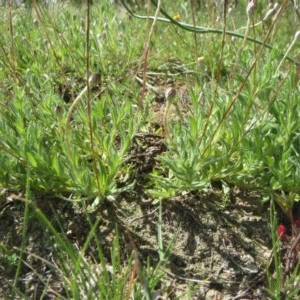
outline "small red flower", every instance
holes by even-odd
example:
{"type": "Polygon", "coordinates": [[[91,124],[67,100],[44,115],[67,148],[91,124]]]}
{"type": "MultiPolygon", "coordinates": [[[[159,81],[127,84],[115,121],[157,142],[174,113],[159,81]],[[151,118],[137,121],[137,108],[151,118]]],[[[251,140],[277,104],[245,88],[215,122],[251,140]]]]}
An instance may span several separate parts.
{"type": "Polygon", "coordinates": [[[280,224],[277,229],[277,232],[280,240],[286,241],[288,240],[288,236],[284,233],[286,232],[286,227],[284,225],[280,224]]]}

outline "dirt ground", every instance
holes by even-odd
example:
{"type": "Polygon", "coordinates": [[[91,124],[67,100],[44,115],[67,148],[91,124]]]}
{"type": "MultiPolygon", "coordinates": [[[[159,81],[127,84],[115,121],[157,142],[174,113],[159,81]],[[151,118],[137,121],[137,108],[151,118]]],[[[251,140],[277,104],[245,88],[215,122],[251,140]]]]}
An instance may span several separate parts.
{"type": "MultiPolygon", "coordinates": [[[[193,193],[163,201],[162,229],[165,246],[177,235],[161,285],[161,293],[162,299],[174,299],[178,297],[185,300],[184,292],[188,285],[193,284],[198,286],[194,290],[193,299],[266,299],[262,287],[265,281],[264,267],[269,262],[271,241],[268,211],[262,209],[259,203],[260,198],[257,194],[240,191],[236,191],[231,200],[226,206],[222,206],[221,193],[214,192],[204,195],[193,193]]],[[[102,218],[97,234],[99,238],[103,242],[102,247],[109,261],[111,244],[116,223],[120,229],[121,245],[130,243],[124,230],[129,231],[139,252],[141,261],[144,265],[149,257],[154,266],[158,259],[157,225],[158,221],[158,207],[149,203],[138,203],[136,198],[127,196],[116,204],[104,204],[99,208],[102,218]]],[[[57,281],[57,274],[51,274],[44,262],[33,257],[32,253],[49,261],[54,259],[47,231],[34,217],[29,223],[26,249],[27,253],[23,259],[33,268],[24,265],[20,277],[19,288],[32,299],[38,299],[39,292],[48,284],[48,293],[45,299],[55,299],[50,290],[54,289],[64,294],[61,283],[57,281]]],[[[52,203],[48,200],[39,200],[47,203],[43,208],[52,207],[56,212],[56,216],[49,209],[48,217],[53,220],[59,217],[61,225],[68,234],[71,241],[78,246],[82,246],[90,229],[85,216],[75,211],[70,204],[52,203]]],[[[1,216],[0,243],[12,250],[15,246],[20,248],[23,212],[24,207],[23,203],[15,201],[9,203],[1,216]]],[[[4,257],[0,258],[1,265],[0,286],[0,294],[9,296],[10,292],[9,284],[13,281],[15,268],[4,264],[4,257]]]]}

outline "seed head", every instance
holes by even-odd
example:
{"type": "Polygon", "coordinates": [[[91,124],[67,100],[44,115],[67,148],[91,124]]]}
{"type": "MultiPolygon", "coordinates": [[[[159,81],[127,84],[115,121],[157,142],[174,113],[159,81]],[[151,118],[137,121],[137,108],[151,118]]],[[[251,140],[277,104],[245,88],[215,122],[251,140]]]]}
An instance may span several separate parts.
{"type": "Polygon", "coordinates": [[[248,16],[249,17],[253,15],[257,7],[256,2],[256,0],[248,0],[248,4],[246,10],[246,12],[248,16]]]}
{"type": "Polygon", "coordinates": [[[275,3],[274,6],[269,9],[265,15],[263,19],[263,22],[265,22],[272,18],[276,13],[278,11],[279,5],[278,3],[275,3]]]}
{"type": "Polygon", "coordinates": [[[297,40],[299,39],[300,35],[300,31],[297,31],[295,34],[295,35],[294,39],[297,40]]]}

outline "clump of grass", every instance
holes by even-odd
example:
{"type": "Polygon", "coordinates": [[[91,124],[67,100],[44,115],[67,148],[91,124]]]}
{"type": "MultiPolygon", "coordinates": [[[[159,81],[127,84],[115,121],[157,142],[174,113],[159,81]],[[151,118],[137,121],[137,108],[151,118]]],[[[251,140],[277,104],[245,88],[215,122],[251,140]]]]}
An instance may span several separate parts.
{"type": "MultiPolygon", "coordinates": [[[[3,65],[3,84],[6,95],[2,95],[1,104],[4,109],[0,119],[1,125],[1,155],[0,159],[3,164],[3,171],[1,175],[1,186],[13,190],[22,190],[25,186],[25,171],[28,166],[31,170],[31,189],[39,193],[52,194],[59,196],[73,193],[83,199],[104,198],[117,192],[117,183],[120,178],[128,147],[135,131],[134,112],[128,100],[123,98],[121,89],[111,94],[113,87],[102,87],[102,95],[93,93],[90,113],[87,112],[86,98],[82,98],[82,103],[70,121],[68,139],[65,139],[64,126],[68,105],[63,102],[56,85],[66,86],[74,96],[82,89],[76,82],[84,73],[85,65],[79,63],[84,54],[85,35],[83,28],[78,27],[80,20],[84,20],[84,14],[72,16],[72,9],[59,12],[59,7],[50,8],[34,5],[32,10],[18,8],[20,12],[14,21],[14,38],[10,41],[4,38],[8,45],[13,43],[15,50],[10,63],[18,67],[17,81],[11,86],[7,79],[15,76],[8,65],[3,65]],[[93,151],[90,146],[88,125],[91,120],[93,127],[92,133],[95,142],[93,151]],[[91,160],[96,160],[96,169],[92,167],[91,160]],[[51,18],[51,9],[57,17],[51,18]],[[28,45],[22,50],[21,44],[28,45]],[[71,146],[66,146],[69,139],[71,146]],[[101,173],[97,178],[96,172],[101,173]],[[23,22],[27,27],[22,27],[23,22]]],[[[95,67],[97,44],[91,46],[90,58],[92,65],[105,74],[106,70],[100,64],[100,60],[95,67]]],[[[94,35],[101,34],[106,36],[108,29],[92,22],[90,32],[94,35]]],[[[6,53],[5,46],[1,49],[6,53]]]]}

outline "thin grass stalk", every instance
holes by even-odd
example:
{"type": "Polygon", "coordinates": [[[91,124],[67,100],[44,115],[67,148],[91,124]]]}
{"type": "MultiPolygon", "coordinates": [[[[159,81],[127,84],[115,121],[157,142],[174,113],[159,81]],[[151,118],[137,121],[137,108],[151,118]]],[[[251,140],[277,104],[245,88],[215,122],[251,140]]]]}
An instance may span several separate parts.
{"type": "MultiPolygon", "coordinates": [[[[223,64],[224,46],[225,48],[226,35],[227,29],[226,31],[227,25],[227,1],[228,0],[224,1],[223,10],[223,28],[222,35],[221,50],[217,73],[215,80],[215,86],[213,94],[213,98],[214,97],[216,96],[218,87],[217,84],[219,81],[222,68],[223,64]]],[[[209,109],[207,118],[204,127],[202,134],[199,140],[200,140],[199,145],[201,145],[201,143],[206,134],[206,133],[209,123],[210,118],[213,111],[214,105],[214,101],[212,101],[212,102],[209,109]]]]}
{"type": "MultiPolygon", "coordinates": [[[[56,35],[56,38],[60,40],[66,49],[68,48],[68,55],[72,60],[75,66],[77,62],[78,63],[74,53],[74,49],[71,49],[68,42],[57,26],[56,22],[55,24],[53,17],[52,19],[50,14],[49,16],[49,13],[47,13],[48,21],[51,26],[50,26],[54,31],[56,35]]],[[[65,79],[67,79],[66,75],[63,73],[65,73],[63,68],[62,71],[62,75],[63,75],[65,79]]],[[[61,5],[59,4],[58,4],[56,5],[61,5]]]]}
{"type": "MultiPolygon", "coordinates": [[[[86,212],[86,217],[91,229],[87,238],[81,251],[83,256],[87,249],[87,248],[91,241],[93,239],[96,245],[96,250],[97,248],[98,255],[97,260],[99,257],[99,264],[100,264],[102,268],[101,277],[102,278],[104,282],[110,282],[110,275],[108,274],[107,265],[101,246],[99,242],[99,238],[97,237],[96,233],[99,223],[101,220],[101,218],[98,218],[94,224],[92,222],[90,216],[88,212],[86,212]]],[[[103,285],[98,282],[98,286],[101,291],[102,295],[104,293],[108,294],[110,292],[104,289],[106,288],[109,287],[105,284],[103,284],[103,285]]],[[[117,233],[117,228],[116,226],[117,237],[115,238],[119,238],[118,231],[117,233]]],[[[92,269],[88,271],[92,272],[92,269]]],[[[115,273],[118,270],[114,270],[115,273]]]]}
{"type": "MultiPolygon", "coordinates": [[[[273,91],[273,93],[265,107],[263,108],[261,113],[259,113],[258,118],[259,119],[263,118],[268,112],[270,108],[274,103],[276,101],[277,97],[285,82],[291,73],[292,69],[293,66],[291,66],[288,72],[285,77],[281,80],[279,82],[277,86],[274,86],[273,91]]],[[[246,134],[251,131],[252,128],[250,126],[249,129],[244,133],[246,134]]]]}
{"type": "Polygon", "coordinates": [[[166,262],[165,261],[165,255],[163,242],[162,229],[162,200],[159,200],[159,204],[158,221],[157,225],[158,231],[158,245],[160,261],[166,262]]]}
{"type": "Polygon", "coordinates": [[[17,299],[28,300],[32,300],[30,299],[29,299],[27,295],[25,293],[20,291],[20,290],[13,287],[12,288],[12,298],[10,299],[17,299]],[[15,295],[17,295],[21,298],[14,298],[15,295]]]}
{"type": "Polygon", "coordinates": [[[15,54],[14,37],[14,32],[12,20],[12,0],[9,0],[8,2],[8,6],[9,24],[9,30],[11,42],[11,48],[10,46],[11,56],[11,64],[13,75],[13,79],[14,77],[15,82],[18,82],[16,75],[16,69],[15,54]]]}
{"type": "Polygon", "coordinates": [[[102,270],[102,274],[101,274],[103,279],[101,283],[103,282],[103,284],[98,284],[99,288],[99,289],[103,295],[104,294],[108,292],[107,291],[108,286],[104,283],[110,281],[110,275],[108,270],[107,269],[107,263],[101,247],[99,240],[94,231],[94,239],[96,246],[98,256],[99,260],[102,270]]]}
{"type": "MultiPolygon", "coordinates": [[[[254,67],[253,76],[253,81],[255,87],[256,85],[256,64],[254,67]]],[[[254,20],[252,20],[252,26],[254,40],[256,38],[254,22],[254,20]]],[[[254,42],[253,47],[254,51],[253,52],[256,58],[257,52],[257,46],[254,42]]]]}
{"type": "Polygon", "coordinates": [[[300,263],[300,259],[298,256],[298,260],[297,264],[294,269],[293,273],[291,275],[293,281],[294,279],[294,283],[292,283],[295,288],[295,289],[290,292],[289,293],[290,300],[291,299],[295,299],[295,296],[299,295],[299,288],[297,287],[297,283],[299,283],[299,273],[300,263]]]}
{"type": "Polygon", "coordinates": [[[297,6],[296,0],[291,0],[291,2],[294,8],[295,13],[296,17],[297,15],[298,21],[300,21],[300,14],[298,8],[298,4],[297,6]]]}
{"type": "MultiPolygon", "coordinates": [[[[293,66],[290,66],[289,70],[284,78],[281,80],[280,81],[276,88],[274,88],[274,92],[272,96],[268,102],[265,108],[260,115],[262,117],[267,113],[269,109],[275,101],[277,98],[277,96],[283,85],[285,81],[289,76],[292,70],[293,66]]],[[[267,34],[267,37],[268,39],[271,34],[279,16],[283,10],[285,6],[286,4],[287,6],[287,0],[280,6],[280,8],[276,16],[271,25],[267,34]]],[[[300,68],[297,64],[297,69],[296,80],[295,84],[297,84],[298,77],[297,74],[300,73],[300,68]]],[[[247,132],[251,130],[251,128],[249,128],[247,132]]]]}
{"type": "MultiPolygon", "coordinates": [[[[47,23],[48,21],[51,26],[50,26],[54,31],[56,35],[57,36],[55,36],[57,40],[60,40],[66,49],[69,48],[68,55],[72,60],[75,66],[76,64],[76,59],[74,56],[74,52],[69,46],[63,35],[58,29],[54,20],[49,14],[49,10],[44,10],[43,15],[44,17],[46,14],[47,18],[47,23]]],[[[68,80],[66,73],[65,75],[65,70],[62,66],[62,65],[58,63],[59,67],[60,65],[61,74],[63,78],[65,81],[66,83],[68,80]]],[[[51,42],[49,35],[48,35],[46,31],[46,39],[50,46],[52,50],[53,51],[54,51],[51,42]]],[[[58,55],[56,58],[56,50],[54,53],[55,60],[58,61],[58,55]]],[[[72,96],[72,100],[74,100],[73,90],[72,92],[71,90],[72,96]]],[[[39,16],[39,22],[41,25],[41,19],[39,16]]]]}
{"type": "MultiPolygon", "coordinates": [[[[222,34],[221,49],[219,62],[216,76],[215,81],[215,86],[213,94],[214,98],[217,92],[217,84],[219,81],[220,76],[222,68],[223,62],[224,49],[225,45],[227,29],[227,0],[225,0],[223,6],[223,29],[222,34]]],[[[208,114],[202,135],[201,134],[200,141],[199,145],[200,145],[205,135],[208,127],[210,118],[212,114],[214,106],[214,102],[212,102],[209,109],[208,114]]]]}
{"type": "MultiPolygon", "coordinates": [[[[60,251],[65,251],[65,252],[73,265],[77,263],[78,259],[78,256],[76,251],[75,253],[73,246],[69,244],[67,240],[61,224],[59,223],[60,228],[60,232],[57,231],[51,222],[39,208],[36,208],[35,211],[36,214],[53,236],[58,246],[60,251]]],[[[71,292],[67,289],[65,290],[67,294],[67,298],[70,299],[80,299],[78,289],[75,281],[69,278],[69,273],[67,275],[65,270],[61,270],[61,275],[65,280],[65,284],[67,284],[67,286],[71,288],[71,292]],[[78,297],[73,297],[76,293],[78,297]]],[[[67,264],[69,263],[67,262],[63,262],[67,264]]],[[[57,267],[56,265],[57,269],[59,269],[58,265],[57,267]]],[[[70,272],[69,268],[68,272],[70,272]]]]}
{"type": "Polygon", "coordinates": [[[233,80],[234,76],[235,76],[239,61],[240,61],[241,54],[244,50],[246,42],[248,37],[251,24],[254,24],[254,20],[253,16],[255,12],[256,7],[252,8],[255,10],[250,13],[248,10],[248,6],[249,6],[251,1],[250,1],[247,7],[246,13],[247,15],[247,17],[246,32],[245,32],[241,47],[240,47],[235,59],[235,63],[233,69],[231,73],[231,80],[233,83],[233,80]]]}
{"type": "MultiPolygon", "coordinates": [[[[269,109],[275,101],[277,98],[277,96],[287,78],[288,78],[292,70],[293,66],[290,66],[289,70],[284,78],[281,80],[280,81],[276,88],[274,87],[273,89],[274,91],[272,96],[268,102],[260,115],[262,117],[267,113],[269,109]]],[[[267,34],[267,36],[269,36],[273,30],[273,29],[280,14],[285,6],[287,1],[285,1],[280,8],[280,9],[276,15],[276,17],[272,23],[267,34]]],[[[246,133],[252,129],[250,127],[246,133]]],[[[299,68],[298,65],[297,68],[299,68]]],[[[255,53],[257,54],[256,51],[255,53]]]]}
{"type": "Polygon", "coordinates": [[[148,59],[150,51],[150,43],[152,39],[154,32],[158,16],[158,14],[160,10],[160,0],[158,0],[156,11],[155,13],[148,37],[146,40],[144,48],[144,52],[142,57],[143,71],[143,83],[142,90],[138,105],[138,110],[139,110],[143,111],[145,94],[146,94],[146,81],[147,69],[148,59]]]}
{"type": "Polygon", "coordinates": [[[89,136],[93,166],[95,174],[97,187],[99,196],[102,197],[101,191],[100,188],[99,175],[99,171],[97,166],[95,149],[94,147],[93,130],[91,112],[91,99],[90,95],[91,83],[89,79],[90,75],[90,0],[87,0],[86,25],[86,71],[87,93],[87,108],[88,118],[89,136]]]}
{"type": "Polygon", "coordinates": [[[294,38],[290,45],[286,51],[284,55],[277,68],[276,73],[278,73],[280,69],[280,68],[288,54],[291,50],[295,43],[296,43],[300,36],[300,31],[297,31],[295,34],[294,38]]]}
{"type": "MultiPolygon", "coordinates": [[[[92,239],[95,235],[95,232],[98,227],[100,220],[100,218],[99,217],[91,228],[87,237],[84,244],[82,249],[80,249],[78,257],[75,265],[74,272],[75,275],[80,274],[82,266],[84,256],[90,244],[92,239]]],[[[93,271],[90,267],[88,270],[88,275],[91,276],[92,276],[93,271]]],[[[84,287],[87,293],[87,291],[88,287],[85,285],[84,287]]],[[[88,264],[84,264],[87,266],[88,268],[88,264]]],[[[90,223],[89,221],[90,225],[93,225],[90,223]]]]}
{"type": "MultiPolygon", "coordinates": [[[[133,277],[136,273],[137,275],[142,287],[144,295],[146,299],[147,300],[152,300],[152,297],[150,289],[148,283],[147,279],[144,274],[144,271],[139,259],[139,253],[137,248],[131,235],[129,229],[128,231],[128,228],[126,232],[129,239],[129,243],[132,251],[133,252],[133,256],[134,264],[132,272],[132,278],[135,278],[133,277]]],[[[127,293],[128,295],[128,291],[129,291],[128,289],[127,293]]]]}
{"type": "MultiPolygon", "coordinates": [[[[1,63],[9,70],[13,69],[12,68],[11,63],[9,56],[4,47],[1,43],[0,46],[0,47],[3,57],[1,60],[1,63]]],[[[9,74],[11,73],[10,71],[9,74]]]]}
{"type": "Polygon", "coordinates": [[[280,240],[278,239],[277,232],[277,217],[274,202],[274,200],[271,200],[270,205],[270,218],[272,242],[273,247],[271,256],[269,260],[269,263],[266,269],[266,275],[269,287],[270,288],[266,288],[266,291],[271,295],[272,299],[279,299],[279,295],[281,290],[281,285],[283,273],[282,270],[280,252],[280,240]],[[272,262],[274,262],[275,273],[275,277],[273,277],[273,275],[269,270],[271,266],[272,262]]]}
{"type": "Polygon", "coordinates": [[[219,81],[220,76],[223,64],[224,47],[225,47],[227,23],[227,8],[228,0],[225,0],[223,6],[223,28],[221,44],[220,58],[219,61],[217,72],[215,80],[216,82],[216,87],[214,92],[214,96],[216,95],[217,89],[217,84],[219,81]]]}
{"type": "MultiPolygon", "coordinates": [[[[217,92],[217,84],[219,81],[219,79],[223,63],[223,59],[225,43],[226,35],[227,29],[226,31],[227,25],[227,0],[224,2],[223,9],[223,28],[221,46],[221,50],[219,62],[218,66],[217,73],[215,80],[215,89],[214,87],[213,97],[215,97],[217,92]]],[[[204,127],[204,129],[201,136],[199,140],[200,140],[199,145],[200,145],[206,133],[209,123],[210,118],[213,111],[214,105],[214,101],[213,101],[210,106],[204,127]]]]}
{"type": "Polygon", "coordinates": [[[31,176],[30,172],[30,168],[31,167],[27,166],[26,175],[26,184],[25,201],[25,205],[23,221],[22,235],[20,251],[18,263],[14,279],[13,286],[13,292],[12,299],[16,298],[15,297],[15,292],[17,289],[17,285],[19,281],[19,277],[21,273],[21,269],[23,262],[23,257],[25,252],[26,244],[26,240],[27,230],[29,218],[29,205],[31,197],[30,188],[30,176],[31,176]]]}
{"type": "Polygon", "coordinates": [[[41,16],[36,0],[32,0],[32,5],[36,13],[37,18],[38,20],[38,24],[40,24],[43,28],[44,34],[45,32],[45,37],[47,41],[48,42],[53,54],[56,61],[60,68],[61,69],[63,69],[58,55],[57,54],[50,37],[48,33],[48,32],[43,24],[41,16]]]}
{"type": "MultiPolygon", "coordinates": [[[[190,0],[190,4],[192,13],[192,20],[194,28],[196,28],[195,10],[195,4],[194,0],[190,0]]],[[[195,49],[195,59],[196,61],[199,55],[198,52],[198,44],[196,31],[194,30],[193,34],[195,49]]]]}
{"type": "Polygon", "coordinates": [[[22,159],[24,158],[19,157],[11,151],[11,150],[4,146],[0,144],[0,150],[4,151],[6,153],[14,158],[19,162],[24,165],[28,164],[27,163],[27,160],[22,159]]]}

